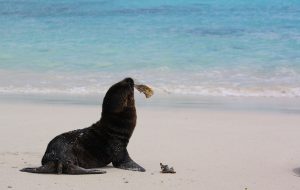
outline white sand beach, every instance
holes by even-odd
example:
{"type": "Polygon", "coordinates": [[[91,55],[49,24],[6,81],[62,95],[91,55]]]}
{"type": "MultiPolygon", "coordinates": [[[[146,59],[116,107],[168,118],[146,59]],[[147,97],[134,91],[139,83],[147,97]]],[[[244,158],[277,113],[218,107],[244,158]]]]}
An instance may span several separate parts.
{"type": "Polygon", "coordinates": [[[143,173],[116,169],[111,166],[105,167],[107,174],[97,175],[59,175],[22,173],[18,169],[31,166],[39,166],[47,144],[54,136],[70,130],[87,127],[100,118],[101,106],[35,104],[31,103],[1,103],[0,111],[0,189],[60,189],[65,190],[92,189],[197,189],[214,190],[218,189],[233,190],[291,190],[300,188],[300,178],[293,173],[294,168],[300,167],[300,153],[299,149],[300,141],[300,119],[299,114],[274,112],[213,110],[181,108],[156,108],[138,107],[138,121],[136,129],[132,137],[128,148],[132,158],[148,170],[143,173]],[[177,172],[176,174],[161,174],[159,164],[161,162],[173,166],[177,172]]]}

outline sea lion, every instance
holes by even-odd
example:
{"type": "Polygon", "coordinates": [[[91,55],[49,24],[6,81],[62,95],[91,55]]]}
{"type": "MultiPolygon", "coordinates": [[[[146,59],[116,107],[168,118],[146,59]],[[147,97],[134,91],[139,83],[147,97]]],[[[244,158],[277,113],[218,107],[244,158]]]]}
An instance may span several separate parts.
{"type": "MultiPolygon", "coordinates": [[[[125,78],[125,79],[111,86],[105,95],[102,106],[102,111],[100,120],[88,128],[80,129],[64,133],[55,137],[48,145],[41,162],[42,166],[34,168],[25,168],[19,171],[25,172],[36,173],[79,174],[102,174],[107,172],[95,168],[103,167],[112,162],[112,165],[117,168],[143,172],[146,170],[131,159],[127,150],[127,145],[136,125],[136,121],[137,117],[136,112],[134,96],[134,80],[130,78],[125,78]]],[[[150,88],[146,91],[140,90],[146,94],[150,88]]]]}

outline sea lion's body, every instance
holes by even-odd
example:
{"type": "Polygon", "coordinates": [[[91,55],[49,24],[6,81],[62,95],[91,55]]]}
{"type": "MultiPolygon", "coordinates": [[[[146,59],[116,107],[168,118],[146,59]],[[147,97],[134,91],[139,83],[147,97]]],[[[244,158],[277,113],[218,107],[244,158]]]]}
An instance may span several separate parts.
{"type": "Polygon", "coordinates": [[[42,159],[42,166],[37,168],[25,168],[20,171],[35,173],[54,173],[77,174],[88,174],[105,173],[105,172],[94,168],[100,168],[112,163],[114,167],[131,170],[140,171],[144,171],[146,170],[134,162],[129,156],[127,150],[127,146],[136,124],[136,113],[134,97],[134,83],[131,78],[127,78],[112,86],[107,92],[103,101],[101,119],[90,127],[68,132],[57,136],[52,140],[50,142],[42,159]]]}

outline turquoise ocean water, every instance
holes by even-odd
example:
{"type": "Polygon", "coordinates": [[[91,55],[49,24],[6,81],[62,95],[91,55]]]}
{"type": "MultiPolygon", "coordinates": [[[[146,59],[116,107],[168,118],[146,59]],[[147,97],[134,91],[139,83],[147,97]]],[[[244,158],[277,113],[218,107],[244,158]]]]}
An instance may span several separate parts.
{"type": "Polygon", "coordinates": [[[126,76],[130,76],[153,87],[156,93],[165,94],[211,96],[244,96],[267,97],[300,97],[300,0],[294,0],[202,0],[146,0],[58,0],[0,0],[0,94],[30,94],[41,95],[50,94],[73,95],[84,95],[104,93],[110,85],[126,76]]]}

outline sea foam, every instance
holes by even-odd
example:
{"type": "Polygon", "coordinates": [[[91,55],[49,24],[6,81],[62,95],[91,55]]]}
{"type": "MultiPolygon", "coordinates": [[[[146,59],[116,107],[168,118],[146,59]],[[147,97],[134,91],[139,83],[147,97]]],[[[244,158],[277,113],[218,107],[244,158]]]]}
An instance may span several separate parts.
{"type": "Polygon", "coordinates": [[[119,73],[104,72],[92,73],[51,73],[17,72],[1,72],[0,81],[0,94],[10,94],[63,95],[87,95],[104,94],[112,84],[126,77],[132,77],[137,81],[150,86],[154,89],[155,94],[168,95],[186,95],[209,96],[225,96],[248,97],[300,97],[300,75],[296,73],[285,76],[286,72],[273,74],[273,76],[259,75],[250,72],[242,73],[241,70],[235,71],[215,71],[194,72],[192,71],[172,71],[165,69],[157,70],[141,70],[119,73]]]}

